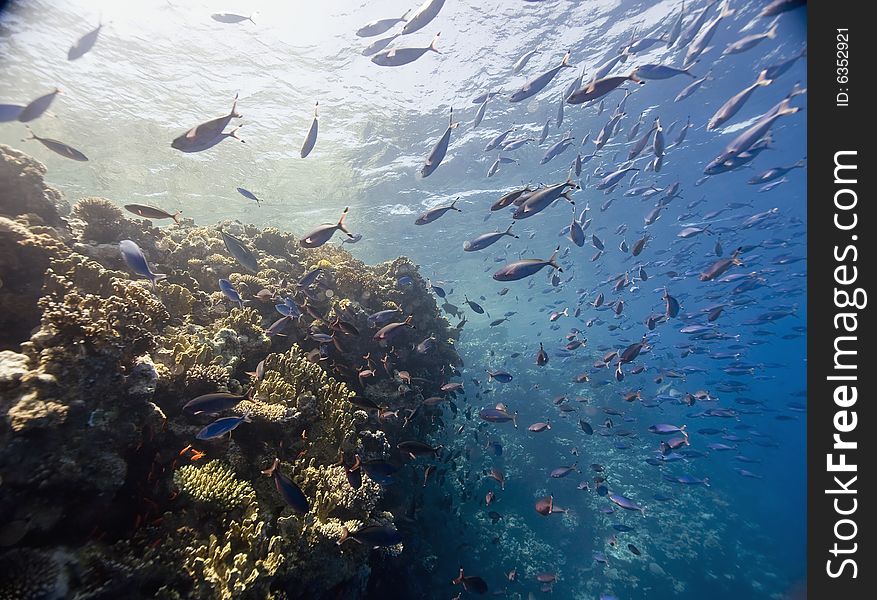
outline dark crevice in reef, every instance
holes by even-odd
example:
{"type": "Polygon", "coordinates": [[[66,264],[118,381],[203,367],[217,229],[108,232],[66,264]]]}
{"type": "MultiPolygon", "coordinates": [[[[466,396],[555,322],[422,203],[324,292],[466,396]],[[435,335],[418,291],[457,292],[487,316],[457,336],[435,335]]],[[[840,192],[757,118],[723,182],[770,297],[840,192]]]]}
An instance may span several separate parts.
{"type": "Polygon", "coordinates": [[[314,599],[421,597],[424,590],[409,590],[405,582],[416,581],[423,534],[416,514],[423,503],[423,457],[413,469],[395,446],[402,440],[428,441],[442,424],[438,410],[422,404],[457,372],[456,331],[441,315],[415,265],[403,258],[369,267],[334,244],[306,250],[290,233],[227,222],[221,227],[256,251],[258,272],[244,271],[225,248],[218,226],[196,226],[191,220],[158,228],[147,220],[128,218],[111,200],[84,197],[69,208],[60,193],[44,184],[45,167],[21,152],[0,145],[0,516],[0,598],[314,599]],[[248,396],[222,415],[249,416],[230,436],[200,442],[195,435],[216,417],[187,414],[181,407],[191,398],[216,391],[248,396]],[[404,327],[388,347],[374,342],[368,315],[404,306],[417,328],[404,327]],[[375,550],[351,540],[338,546],[344,527],[353,533],[370,524],[397,528],[404,541],[375,550]],[[265,329],[279,318],[273,302],[255,298],[262,289],[295,298],[304,315],[288,324],[284,336],[268,336],[265,329]],[[277,456],[282,472],[300,487],[309,505],[306,513],[293,511],[263,473],[277,456]],[[134,240],[154,270],[168,276],[155,287],[131,273],[120,257],[119,241],[134,240]],[[398,470],[382,485],[366,473],[354,488],[346,470],[358,455],[371,469],[398,470]],[[229,279],[247,302],[239,308],[218,292],[218,279],[229,279]],[[306,293],[295,284],[319,267],[320,275],[306,293]],[[337,343],[321,345],[310,334],[334,330],[337,343]],[[414,346],[433,335],[435,348],[420,354],[414,346]],[[368,401],[388,411],[380,420],[368,401]],[[411,277],[413,286],[396,285],[401,276],[411,277]],[[262,360],[261,380],[250,374],[262,360]]]}

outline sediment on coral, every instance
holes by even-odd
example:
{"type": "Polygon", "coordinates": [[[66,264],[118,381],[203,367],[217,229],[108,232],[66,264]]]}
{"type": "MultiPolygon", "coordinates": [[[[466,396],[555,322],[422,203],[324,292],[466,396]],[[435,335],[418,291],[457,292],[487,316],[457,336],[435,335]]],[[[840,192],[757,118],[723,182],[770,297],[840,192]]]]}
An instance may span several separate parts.
{"type": "Polygon", "coordinates": [[[407,469],[395,446],[402,439],[426,439],[436,428],[435,412],[419,403],[436,393],[460,362],[455,349],[458,333],[442,316],[415,264],[405,258],[368,266],[334,244],[306,250],[291,233],[232,222],[203,227],[186,220],[160,228],[125,213],[114,199],[80,199],[65,224],[66,205],[59,192],[45,186],[43,166],[18,151],[0,146],[0,311],[3,336],[0,340],[0,512],[7,520],[0,530],[0,567],[18,571],[0,585],[0,597],[151,598],[278,598],[357,597],[365,589],[372,569],[405,551],[405,544],[373,551],[353,543],[337,546],[343,530],[378,524],[399,527],[421,475],[399,477],[390,489],[351,467],[359,459],[407,469]],[[417,329],[403,328],[391,345],[375,342],[368,315],[401,307],[416,320],[417,329]],[[154,286],[130,271],[117,250],[121,238],[136,242],[155,271],[168,275],[154,286]],[[243,398],[219,414],[192,414],[182,406],[196,396],[219,391],[243,398]],[[279,457],[279,471],[303,492],[309,507],[305,513],[295,511],[278,491],[276,478],[263,475],[279,457]],[[243,269],[225,248],[220,229],[242,240],[259,260],[256,273],[243,269]],[[218,417],[246,417],[232,433],[200,440],[197,433],[218,417]],[[267,335],[287,298],[297,309],[276,335],[267,335]],[[228,279],[242,296],[242,306],[220,293],[218,279],[228,279]],[[422,355],[413,348],[426,337],[435,337],[435,348],[422,355]],[[353,404],[356,396],[382,407],[381,415],[353,404]],[[415,283],[402,289],[395,282],[404,274],[415,283]],[[297,284],[308,273],[315,275],[310,286],[297,284]]]}

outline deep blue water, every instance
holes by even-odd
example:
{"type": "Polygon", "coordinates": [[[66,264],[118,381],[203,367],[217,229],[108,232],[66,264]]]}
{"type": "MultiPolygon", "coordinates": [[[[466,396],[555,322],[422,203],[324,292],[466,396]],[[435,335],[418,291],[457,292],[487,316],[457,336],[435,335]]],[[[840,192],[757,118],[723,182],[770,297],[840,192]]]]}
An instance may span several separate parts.
{"type": "MultiPolygon", "coordinates": [[[[772,129],[773,143],[746,168],[701,180],[703,168],[727,143],[788,94],[797,81],[806,86],[804,59],[752,97],[720,131],[707,132],[704,125],[723,102],[756,80],[759,70],[795,56],[805,46],[806,12],[799,9],[779,16],[777,36],[739,55],[718,58],[729,42],[768,29],[768,17],[741,32],[766,3],[731,1],[737,13],[723,21],[692,73],[714,77],[681,103],[672,100],[691,79],[683,75],[635,86],[614,137],[584,169],[573,197],[577,214],[588,205],[591,223],[583,249],[559,233],[571,220],[571,207],[563,201],[513,226],[520,239],[505,238],[484,252],[463,252],[463,241],[511,223],[507,210],[491,213],[488,206],[519,183],[548,184],[564,180],[589,132],[592,141],[624,95],[619,90],[604,97],[605,109],[567,105],[560,129],[553,124],[561,92],[584,65],[586,76],[639,32],[658,36],[669,28],[681,8],[679,2],[448,2],[435,22],[417,35],[427,40],[440,28],[442,51],[388,74],[358,53],[368,43],[352,35],[357,26],[373,18],[404,13],[405,1],[310,7],[302,20],[317,19],[319,32],[267,18],[233,40],[199,25],[183,41],[177,33],[196,8],[167,6],[143,8],[145,32],[108,51],[129,59],[102,68],[94,62],[64,76],[86,94],[71,94],[67,110],[82,109],[82,120],[48,125],[60,137],[96,132],[96,171],[84,174],[37,148],[32,151],[50,165],[50,181],[66,192],[156,202],[206,223],[227,217],[302,233],[316,222],[333,220],[349,204],[349,226],[364,236],[350,251],[369,263],[407,254],[467,317],[458,349],[465,360],[457,417],[445,407],[445,452],[461,453],[441,484],[432,480],[418,519],[431,525],[425,537],[411,543],[435,568],[406,571],[441,599],[460,591],[449,583],[460,566],[495,589],[540,596],[536,573],[555,572],[554,598],[779,598],[805,577],[805,457],[805,377],[806,169],[791,170],[785,183],[763,194],[746,180],[771,167],[791,165],[805,156],[806,125],[802,113],[780,118],[772,129]],[[251,120],[246,145],[228,143],[182,170],[172,152],[141,147],[111,132],[164,139],[191,120],[193,100],[223,111],[235,89],[242,89],[241,110],[251,120]],[[598,175],[624,163],[628,132],[643,112],[642,134],[659,116],[671,145],[688,117],[693,125],[682,145],[669,148],[660,173],[640,171],[633,186],[682,187],[654,224],[642,224],[662,193],[647,199],[625,196],[630,176],[609,196],[595,189],[598,175]],[[506,153],[519,161],[487,177],[496,153],[481,150],[494,135],[517,124],[517,136],[538,137],[547,118],[553,120],[547,142],[506,153]],[[553,286],[551,268],[523,281],[500,283],[490,277],[501,264],[523,257],[547,258],[559,244],[563,271],[553,286]],[[686,425],[691,444],[681,450],[704,453],[654,467],[661,437],[647,431],[655,423],[686,425]],[[698,275],[716,261],[717,239],[726,258],[737,246],[748,248],[726,275],[749,273],[755,289],[735,294],[737,282],[699,281],[698,275]],[[567,48],[576,69],[565,69],[543,92],[517,105],[503,97],[529,78],[557,64],[567,48]],[[595,359],[640,340],[645,333],[650,346],[616,382],[613,368],[593,369],[595,359]],[[416,175],[431,147],[445,130],[451,106],[461,125],[453,132],[447,157],[428,179],[416,175]],[[645,516],[616,508],[594,491],[592,463],[603,465],[608,488],[645,507],[645,516]],[[323,107],[319,144],[305,164],[296,155],[316,97],[323,107]],[[705,307],[728,305],[709,330],[725,338],[701,341],[679,331],[687,325],[707,325],[705,307]],[[518,426],[481,422],[477,410],[501,401],[518,414],[518,426]],[[418,214],[459,196],[462,213],[449,212],[431,225],[414,226],[418,214]],[[664,313],[664,288],[682,304],[680,315],[647,330],[645,318],[664,313]],[[477,130],[469,126],[478,107],[470,99],[488,90],[501,90],[477,130]],[[538,164],[547,147],[569,131],[576,137],[570,149],[545,165],[538,164]],[[258,211],[235,196],[235,186],[244,184],[269,198],[258,211]],[[570,514],[539,515],[533,503],[549,493],[570,514]],[[599,293],[625,303],[621,316],[589,305],[599,293]],[[511,73],[511,63],[538,44],[541,51],[518,76],[511,73]],[[129,58],[161,26],[165,34],[138,62],[129,58]],[[675,235],[685,226],[710,224],[710,232],[684,241],[675,235]],[[645,232],[650,238],[638,258],[618,249],[623,239],[631,247],[645,232]],[[668,482],[663,475],[709,478],[709,487],[668,482]],[[576,462],[583,472],[552,480],[549,470],[576,462]],[[567,334],[574,328],[585,345],[562,356],[567,334]],[[746,218],[776,208],[776,213],[757,226],[743,228],[746,218]],[[509,371],[510,383],[488,382],[487,369],[509,371]],[[771,310],[791,313],[775,321],[746,324],[771,310]],[[504,491],[485,474],[494,466],[508,479],[504,491]],[[687,406],[680,399],[701,389],[712,397],[687,406]],[[605,243],[605,253],[593,263],[592,233],[605,243]],[[551,358],[547,366],[535,366],[540,341],[551,358]],[[620,293],[611,288],[624,272],[634,280],[620,293]],[[552,429],[532,434],[527,425],[550,419],[552,429]],[[468,310],[463,295],[483,306],[490,316],[468,310]],[[704,416],[703,410],[732,409],[731,417],[704,416]],[[709,443],[736,445],[737,451],[709,451],[709,443]],[[551,311],[582,311],[550,323],[551,311]],[[568,414],[551,402],[567,394],[568,414]],[[512,311],[508,321],[492,328],[488,323],[512,311]],[[596,434],[584,435],[579,420],[592,424],[596,434]],[[636,390],[642,398],[628,404],[622,396],[636,390]],[[520,581],[509,583],[504,575],[515,567],[520,581]],[[613,522],[635,527],[631,532],[616,532],[613,522]],[[502,457],[484,445],[501,442],[502,457]],[[483,504],[489,490],[497,495],[489,508],[483,504]],[[595,552],[606,555],[607,565],[594,563],[595,552]],[[704,427],[723,430],[717,435],[699,434],[704,427]],[[634,277],[642,265],[649,280],[634,277]],[[503,516],[492,524],[490,509],[503,516]],[[589,479],[591,491],[576,489],[589,479]],[[590,382],[572,381],[585,372],[590,382]]],[[[95,17],[101,7],[66,3],[53,15],[21,7],[9,17],[0,49],[0,76],[11,83],[0,102],[30,97],[47,86],[55,67],[44,58],[48,40],[80,16],[95,17]]],[[[613,70],[620,74],[648,61],[680,66],[685,52],[658,44],[613,70]]],[[[21,130],[3,125],[0,141],[20,146],[21,130]]],[[[134,24],[118,14],[116,40],[134,24]]],[[[792,105],[806,108],[806,93],[793,99],[792,105]]],[[[686,15],[706,4],[688,2],[686,15]]]]}

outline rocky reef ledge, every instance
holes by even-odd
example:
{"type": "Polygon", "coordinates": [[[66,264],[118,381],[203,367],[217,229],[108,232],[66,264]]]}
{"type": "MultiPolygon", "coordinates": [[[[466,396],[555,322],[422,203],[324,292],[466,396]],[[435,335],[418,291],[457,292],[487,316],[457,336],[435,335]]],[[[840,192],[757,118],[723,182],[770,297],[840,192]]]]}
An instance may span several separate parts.
{"type": "Polygon", "coordinates": [[[426,444],[441,423],[432,399],[457,372],[456,331],[441,315],[416,266],[404,257],[369,267],[334,243],[307,250],[288,232],[227,222],[201,227],[186,219],[159,228],[147,219],[131,218],[111,200],[83,197],[70,208],[59,192],[44,184],[45,166],[17,150],[0,145],[0,600],[72,598],[236,598],[354,598],[362,596],[372,570],[406,551],[405,515],[414,509],[431,453],[399,442],[426,444]],[[168,275],[154,286],[129,270],[119,251],[120,240],[134,240],[154,271],[168,275]],[[216,415],[183,409],[191,399],[216,392],[241,397],[216,415]],[[396,310],[391,322],[413,315],[411,326],[400,326],[391,343],[375,341],[374,313],[396,310]],[[220,229],[243,242],[258,258],[254,273],[242,268],[226,248],[220,229]],[[213,438],[198,434],[217,417],[246,417],[232,433],[213,438]],[[302,316],[287,319],[282,334],[268,335],[283,298],[291,298],[302,316]],[[244,301],[239,306],[218,289],[219,278],[229,280],[244,301]],[[287,481],[304,494],[305,511],[283,494],[287,481]],[[363,533],[369,526],[384,536],[376,542],[363,533]],[[347,529],[353,539],[339,545],[347,529]]]}

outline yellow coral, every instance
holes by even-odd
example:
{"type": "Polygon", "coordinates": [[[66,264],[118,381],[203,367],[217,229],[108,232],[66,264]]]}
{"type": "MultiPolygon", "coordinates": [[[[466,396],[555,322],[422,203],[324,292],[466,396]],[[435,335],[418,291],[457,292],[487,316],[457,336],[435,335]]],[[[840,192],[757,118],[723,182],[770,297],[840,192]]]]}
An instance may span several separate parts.
{"type": "Polygon", "coordinates": [[[206,507],[228,511],[253,503],[255,499],[255,493],[251,484],[237,479],[233,470],[222,462],[218,460],[214,460],[202,466],[188,465],[181,467],[174,472],[174,482],[181,494],[206,507]]]}

